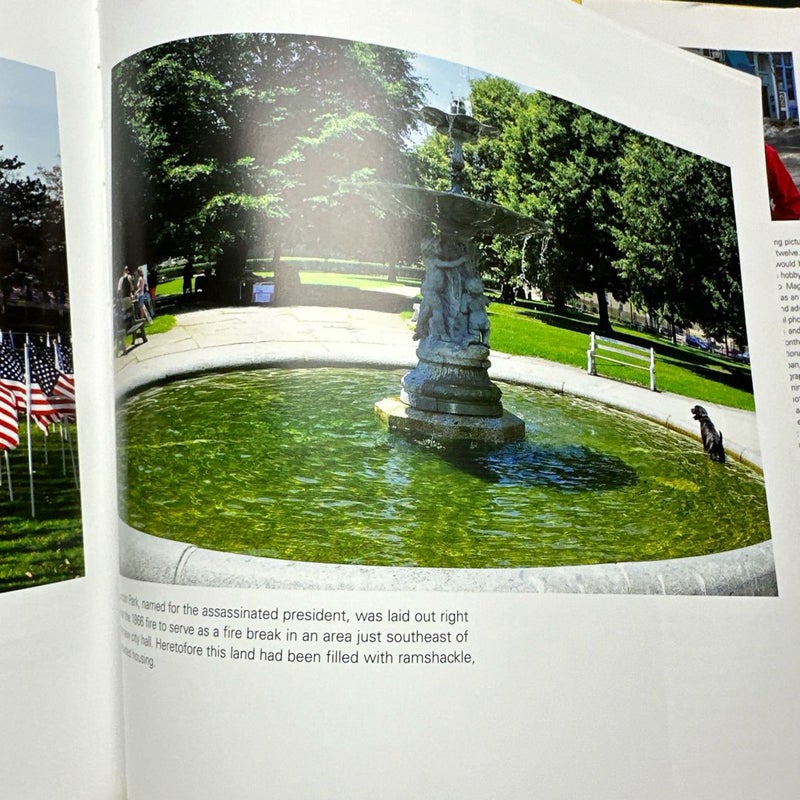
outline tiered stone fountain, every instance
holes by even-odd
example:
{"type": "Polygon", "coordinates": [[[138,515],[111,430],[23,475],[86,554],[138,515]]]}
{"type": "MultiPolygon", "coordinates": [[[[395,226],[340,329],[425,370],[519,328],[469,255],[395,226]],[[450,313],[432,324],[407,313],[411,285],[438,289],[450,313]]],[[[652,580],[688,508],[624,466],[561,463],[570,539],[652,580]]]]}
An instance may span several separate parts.
{"type": "Polygon", "coordinates": [[[386,186],[390,200],[385,204],[405,214],[430,221],[433,233],[422,244],[426,273],[422,285],[422,299],[416,325],[415,339],[419,339],[417,366],[402,378],[400,397],[385,398],[375,405],[376,413],[391,429],[434,440],[470,440],[499,443],[523,440],[525,430],[524,421],[503,409],[500,389],[489,379],[489,321],[475,238],[478,234],[526,235],[545,229],[541,223],[504,207],[466,196],[462,187],[464,172],[463,144],[485,136],[496,136],[498,131],[465,114],[456,103],[449,113],[429,107],[421,109],[422,118],[451,141],[451,189],[446,192],[405,185],[386,186]]]}

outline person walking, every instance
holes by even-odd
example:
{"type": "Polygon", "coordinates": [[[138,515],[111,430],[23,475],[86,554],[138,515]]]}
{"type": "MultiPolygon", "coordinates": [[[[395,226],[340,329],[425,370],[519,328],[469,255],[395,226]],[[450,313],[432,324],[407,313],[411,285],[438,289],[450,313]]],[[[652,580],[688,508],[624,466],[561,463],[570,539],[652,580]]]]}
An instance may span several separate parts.
{"type": "Polygon", "coordinates": [[[144,269],[140,265],[136,271],[136,281],[135,300],[137,307],[138,316],[144,319],[148,322],[152,322],[152,313],[150,307],[150,298],[144,269]]]}
{"type": "Polygon", "coordinates": [[[117,284],[117,295],[120,300],[127,298],[133,301],[135,294],[135,285],[131,269],[127,264],[124,268],[123,273],[117,284]]]}

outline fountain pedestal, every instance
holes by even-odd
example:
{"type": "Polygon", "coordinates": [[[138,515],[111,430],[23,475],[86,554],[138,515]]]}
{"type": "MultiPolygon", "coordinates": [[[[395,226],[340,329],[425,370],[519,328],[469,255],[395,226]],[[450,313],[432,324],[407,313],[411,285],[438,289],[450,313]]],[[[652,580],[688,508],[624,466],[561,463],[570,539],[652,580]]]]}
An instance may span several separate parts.
{"type": "Polygon", "coordinates": [[[483,417],[425,411],[420,410],[406,404],[398,397],[389,397],[377,402],[375,406],[376,415],[390,431],[398,432],[416,439],[431,439],[442,442],[453,441],[473,441],[494,444],[502,444],[523,440],[525,432],[524,420],[509,412],[504,412],[500,417],[483,417]]]}
{"type": "Polygon", "coordinates": [[[488,346],[473,343],[463,348],[457,348],[448,342],[431,342],[426,340],[417,348],[418,365],[405,375],[401,382],[401,400],[418,410],[483,417],[502,417],[501,391],[489,378],[488,346]]]}
{"type": "Polygon", "coordinates": [[[416,325],[415,338],[421,340],[417,350],[418,364],[402,378],[400,402],[408,408],[397,407],[394,397],[377,405],[375,410],[391,429],[435,440],[467,439],[485,442],[502,443],[524,439],[524,422],[517,417],[504,412],[501,400],[502,391],[489,379],[489,322],[486,299],[479,271],[479,253],[469,234],[441,226],[440,230],[422,245],[427,274],[422,283],[422,300],[416,325]]]}

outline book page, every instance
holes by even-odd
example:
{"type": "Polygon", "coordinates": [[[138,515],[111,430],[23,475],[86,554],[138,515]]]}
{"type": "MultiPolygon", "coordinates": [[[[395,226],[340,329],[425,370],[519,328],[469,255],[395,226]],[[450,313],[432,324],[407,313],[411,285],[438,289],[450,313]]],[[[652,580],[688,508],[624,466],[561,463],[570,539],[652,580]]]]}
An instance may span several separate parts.
{"type": "Polygon", "coordinates": [[[785,371],[779,290],[762,268],[776,247],[765,170],[759,81],[644,35],[576,4],[555,0],[536,4],[464,2],[456,16],[420,3],[275,6],[108,4],[102,22],[111,231],[107,270],[114,293],[118,456],[121,634],[129,797],[530,797],[790,797],[796,778],[790,733],[794,712],[796,547],[791,479],[798,456],[790,394],[774,388],[785,371]]]}
{"type": "Polygon", "coordinates": [[[2,701],[0,761],[4,796],[32,798],[121,797],[123,786],[118,663],[114,642],[116,615],[108,604],[115,593],[115,545],[108,533],[114,505],[105,480],[113,463],[111,355],[93,328],[104,320],[109,304],[98,300],[93,288],[107,280],[101,257],[104,236],[101,113],[96,20],[91,4],[36,2],[21,6],[4,3],[0,69],[2,76],[0,138],[2,166],[2,253],[0,257],[0,361],[0,532],[0,694],[2,701]]]}

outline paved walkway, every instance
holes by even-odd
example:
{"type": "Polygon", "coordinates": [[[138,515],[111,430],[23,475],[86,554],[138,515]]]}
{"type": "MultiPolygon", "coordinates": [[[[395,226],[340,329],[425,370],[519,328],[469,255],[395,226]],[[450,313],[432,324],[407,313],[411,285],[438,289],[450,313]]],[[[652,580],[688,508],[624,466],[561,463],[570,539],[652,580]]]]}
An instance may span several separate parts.
{"type": "MultiPolygon", "coordinates": [[[[407,368],[417,364],[410,326],[395,313],[350,308],[301,306],[283,307],[264,306],[198,310],[177,314],[175,327],[167,333],[154,335],[116,361],[119,392],[123,393],[180,374],[189,374],[230,366],[309,365],[325,363],[407,368]]],[[[590,375],[586,371],[535,358],[493,353],[490,374],[494,379],[522,383],[587,397],[646,417],[699,439],[699,425],[691,417],[690,408],[698,401],[666,392],[652,392],[645,388],[590,375]]],[[[760,467],[762,462],[754,413],[703,402],[716,426],[723,431],[727,454],[760,467]]]]}

